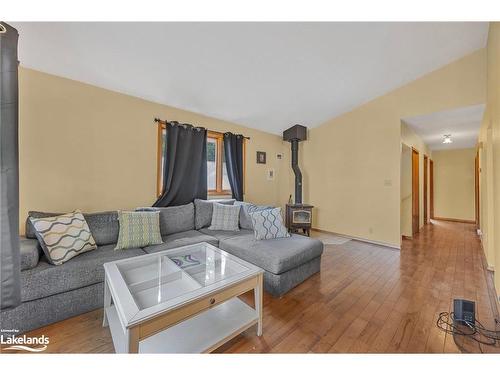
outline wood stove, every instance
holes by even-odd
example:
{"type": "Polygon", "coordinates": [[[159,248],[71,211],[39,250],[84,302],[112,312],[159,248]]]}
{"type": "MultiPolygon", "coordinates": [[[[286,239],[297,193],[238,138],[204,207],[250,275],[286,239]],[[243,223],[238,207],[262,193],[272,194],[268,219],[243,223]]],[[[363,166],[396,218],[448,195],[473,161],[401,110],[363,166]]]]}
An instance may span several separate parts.
{"type": "Polygon", "coordinates": [[[304,234],[310,235],[310,231],[312,223],[312,210],[313,206],[309,205],[301,204],[286,204],[286,225],[287,229],[291,232],[297,232],[301,229],[304,234]]]}
{"type": "Polygon", "coordinates": [[[297,124],[283,132],[283,140],[291,142],[291,165],[295,175],[295,204],[286,204],[286,226],[289,232],[297,232],[301,229],[304,234],[310,235],[310,230],[312,226],[312,210],[313,206],[302,203],[302,175],[298,163],[298,154],[299,142],[307,139],[307,128],[297,124]]]}

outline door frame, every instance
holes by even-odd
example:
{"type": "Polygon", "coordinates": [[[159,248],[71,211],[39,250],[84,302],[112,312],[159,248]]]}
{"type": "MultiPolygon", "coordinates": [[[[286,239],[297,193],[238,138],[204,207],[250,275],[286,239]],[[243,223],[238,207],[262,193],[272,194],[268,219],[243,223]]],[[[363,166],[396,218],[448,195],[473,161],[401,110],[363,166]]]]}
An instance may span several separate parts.
{"type": "Polygon", "coordinates": [[[430,219],[434,219],[434,172],[433,161],[431,158],[429,161],[429,189],[430,201],[429,203],[430,219]]]}
{"type": "Polygon", "coordinates": [[[428,224],[428,156],[424,154],[423,164],[423,201],[424,209],[423,207],[424,221],[424,225],[428,224]]]}
{"type": "Polygon", "coordinates": [[[478,230],[480,227],[480,206],[479,177],[480,172],[479,159],[479,150],[480,149],[476,150],[475,163],[475,223],[478,230]]]}
{"type": "Polygon", "coordinates": [[[419,232],[420,224],[420,199],[419,195],[420,191],[419,170],[419,160],[420,156],[419,151],[412,147],[412,234],[413,238],[419,232]]]}

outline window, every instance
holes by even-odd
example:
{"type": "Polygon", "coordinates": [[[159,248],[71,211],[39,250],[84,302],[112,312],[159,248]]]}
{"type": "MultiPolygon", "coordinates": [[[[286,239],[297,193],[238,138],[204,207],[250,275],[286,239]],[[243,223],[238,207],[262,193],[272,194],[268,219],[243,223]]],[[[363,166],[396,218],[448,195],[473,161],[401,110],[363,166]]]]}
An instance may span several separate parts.
{"type": "MultiPolygon", "coordinates": [[[[231,191],[226,168],[223,140],[223,134],[218,132],[208,131],[207,138],[207,186],[209,195],[230,195],[231,191]]],[[[157,196],[161,195],[163,182],[162,180],[164,159],[163,156],[166,143],[166,127],[164,123],[159,123],[158,128],[157,163],[157,196]]],[[[245,164],[245,157],[243,163],[245,164]]],[[[245,143],[244,148],[245,151],[245,143]]]]}
{"type": "Polygon", "coordinates": [[[228,180],[223,141],[223,134],[215,132],[209,131],[207,137],[207,185],[209,194],[214,195],[218,195],[231,194],[231,188],[228,180]]]}

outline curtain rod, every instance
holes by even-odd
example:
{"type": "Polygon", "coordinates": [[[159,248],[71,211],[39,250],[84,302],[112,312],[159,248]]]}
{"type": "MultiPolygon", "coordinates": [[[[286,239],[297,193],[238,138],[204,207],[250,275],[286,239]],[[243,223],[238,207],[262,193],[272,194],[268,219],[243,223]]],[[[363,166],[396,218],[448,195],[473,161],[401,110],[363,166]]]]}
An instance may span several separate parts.
{"type": "MultiPolygon", "coordinates": [[[[160,118],[155,118],[154,121],[156,123],[163,124],[161,125],[166,125],[167,123],[167,121],[159,119],[160,118]]],[[[244,136],[242,137],[245,139],[250,140],[250,137],[244,136]]]]}

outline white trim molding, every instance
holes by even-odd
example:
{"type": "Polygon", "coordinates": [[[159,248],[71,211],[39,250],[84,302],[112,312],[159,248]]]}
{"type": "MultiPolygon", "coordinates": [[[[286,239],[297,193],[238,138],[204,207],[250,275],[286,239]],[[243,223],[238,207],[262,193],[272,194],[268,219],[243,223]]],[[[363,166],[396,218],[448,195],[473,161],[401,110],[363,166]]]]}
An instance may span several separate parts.
{"type": "Polygon", "coordinates": [[[316,228],[311,228],[312,231],[314,231],[331,234],[334,235],[350,239],[377,245],[382,246],[389,247],[394,249],[401,250],[401,245],[397,245],[380,241],[377,241],[359,237],[352,236],[324,230],[316,228]]]}

